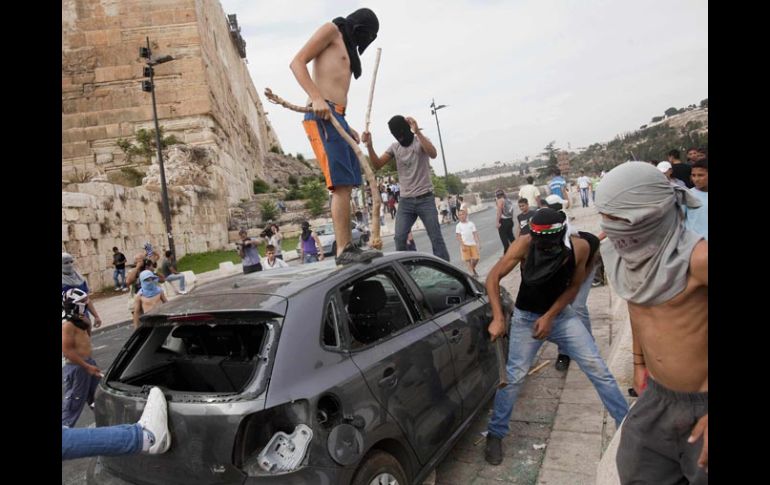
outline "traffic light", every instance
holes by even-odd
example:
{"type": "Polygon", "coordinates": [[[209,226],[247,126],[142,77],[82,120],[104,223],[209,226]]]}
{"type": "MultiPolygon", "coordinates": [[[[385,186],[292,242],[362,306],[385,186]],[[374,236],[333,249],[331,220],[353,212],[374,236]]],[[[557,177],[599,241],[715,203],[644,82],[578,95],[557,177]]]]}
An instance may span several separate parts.
{"type": "Polygon", "coordinates": [[[152,77],[154,73],[153,68],[150,66],[145,66],[143,69],[143,76],[146,77],[152,77]]]}
{"type": "Polygon", "coordinates": [[[140,47],[140,57],[148,59],[151,57],[151,53],[148,47],[140,47]]]}
{"type": "Polygon", "coordinates": [[[142,90],[145,92],[152,92],[153,88],[152,82],[149,80],[146,80],[142,81],[142,90]]]}

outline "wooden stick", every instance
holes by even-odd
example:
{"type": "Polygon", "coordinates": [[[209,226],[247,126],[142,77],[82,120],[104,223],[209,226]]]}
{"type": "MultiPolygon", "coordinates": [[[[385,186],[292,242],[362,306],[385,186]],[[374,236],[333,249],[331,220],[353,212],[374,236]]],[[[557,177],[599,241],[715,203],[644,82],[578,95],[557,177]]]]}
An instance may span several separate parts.
{"type": "MultiPolygon", "coordinates": [[[[380,235],[380,212],[381,199],[373,170],[356,143],[339,123],[336,118],[332,115],[329,120],[340,135],[351,147],[356,155],[360,164],[363,169],[371,190],[373,206],[372,222],[372,237],[370,242],[370,246],[376,249],[382,249],[382,241],[380,235]]],[[[265,97],[271,102],[282,106],[293,111],[303,113],[309,113],[313,111],[310,107],[304,107],[289,103],[278,95],[274,94],[270,88],[265,88],[265,97]]]]}
{"type": "Polygon", "coordinates": [[[529,371],[527,375],[530,376],[537,372],[546,366],[550,363],[550,360],[546,360],[536,367],[530,371],[529,371]]]}
{"type": "Polygon", "coordinates": [[[369,98],[367,109],[365,117],[365,131],[369,131],[370,120],[370,116],[373,98],[374,91],[380,59],[381,53],[381,48],[378,47],[376,55],[373,76],[370,89],[369,98]]]}

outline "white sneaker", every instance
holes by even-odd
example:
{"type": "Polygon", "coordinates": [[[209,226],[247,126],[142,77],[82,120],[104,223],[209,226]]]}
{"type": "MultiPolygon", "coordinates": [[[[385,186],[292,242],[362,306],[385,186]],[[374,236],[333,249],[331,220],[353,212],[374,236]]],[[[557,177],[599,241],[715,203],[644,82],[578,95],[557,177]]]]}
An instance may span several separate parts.
{"type": "Polygon", "coordinates": [[[182,295],[185,295],[189,292],[185,290],[179,290],[178,293],[182,295]]]}
{"type": "Polygon", "coordinates": [[[114,291],[120,291],[121,289],[120,287],[116,287],[115,286],[114,291]]]}
{"type": "Polygon", "coordinates": [[[149,454],[159,454],[163,453],[169,449],[171,442],[171,437],[168,428],[167,403],[163,392],[157,387],[153,387],[149,393],[146,405],[138,422],[145,429],[154,435],[155,441],[146,453],[149,454]]]}

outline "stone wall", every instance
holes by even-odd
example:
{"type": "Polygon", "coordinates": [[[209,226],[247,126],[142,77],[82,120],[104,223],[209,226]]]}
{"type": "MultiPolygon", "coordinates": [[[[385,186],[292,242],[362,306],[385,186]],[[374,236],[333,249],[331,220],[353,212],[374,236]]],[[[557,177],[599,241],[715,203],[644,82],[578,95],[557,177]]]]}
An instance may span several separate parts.
{"type": "MultiPolygon", "coordinates": [[[[130,261],[148,240],[160,251],[167,249],[167,239],[162,214],[162,202],[159,190],[154,187],[129,188],[102,182],[93,182],[81,184],[72,184],[62,191],[62,250],[71,253],[76,259],[76,268],[88,279],[89,287],[96,290],[112,285],[112,247],[117,246],[130,261]]],[[[228,242],[227,217],[227,205],[224,199],[215,195],[206,187],[189,185],[170,188],[169,193],[177,258],[186,254],[210,251],[225,248],[228,242]]]]}
{"type": "Polygon", "coordinates": [[[76,169],[81,173],[100,174],[128,165],[125,156],[115,143],[120,138],[132,140],[137,130],[154,128],[150,93],[141,91],[144,61],[139,55],[139,48],[145,45],[148,36],[154,56],[170,54],[175,60],[154,67],[159,122],[165,133],[174,135],[186,144],[212,149],[215,163],[212,171],[223,184],[215,189],[221,192],[232,202],[249,197],[254,176],[264,177],[263,158],[273,145],[280,150],[280,144],[268,121],[246,67],[230,38],[226,14],[217,0],[62,0],[62,171],[65,179],[76,169]]]}

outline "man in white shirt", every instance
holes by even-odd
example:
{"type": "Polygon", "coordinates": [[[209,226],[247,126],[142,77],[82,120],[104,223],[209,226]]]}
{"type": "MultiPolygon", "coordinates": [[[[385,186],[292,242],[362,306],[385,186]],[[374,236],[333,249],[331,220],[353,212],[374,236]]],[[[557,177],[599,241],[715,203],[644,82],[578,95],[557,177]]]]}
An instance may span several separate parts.
{"type": "Polygon", "coordinates": [[[274,269],[285,268],[290,266],[284,261],[276,257],[276,251],[275,246],[270,244],[266,246],[266,256],[263,258],[262,263],[263,271],[274,269]]]}
{"type": "Polygon", "coordinates": [[[589,187],[591,186],[591,182],[589,178],[585,175],[585,171],[581,169],[581,175],[577,181],[581,199],[582,207],[586,209],[589,205],[589,187]]]}
{"type": "Polygon", "coordinates": [[[534,179],[531,175],[526,178],[527,184],[520,187],[519,193],[518,195],[519,199],[523,198],[527,199],[529,205],[533,210],[537,210],[540,206],[540,192],[538,188],[534,184],[533,186],[534,179]]]}
{"type": "Polygon", "coordinates": [[[467,210],[461,209],[458,214],[460,221],[456,227],[456,237],[461,247],[461,255],[469,270],[475,277],[479,276],[475,270],[480,258],[480,242],[478,233],[475,224],[467,219],[467,210]]]}

